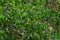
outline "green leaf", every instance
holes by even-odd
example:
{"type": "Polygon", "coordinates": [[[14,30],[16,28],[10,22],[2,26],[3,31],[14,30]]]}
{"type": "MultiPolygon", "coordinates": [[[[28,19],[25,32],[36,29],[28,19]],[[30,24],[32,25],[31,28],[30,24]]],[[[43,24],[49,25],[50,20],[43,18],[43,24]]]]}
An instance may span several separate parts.
{"type": "Polygon", "coordinates": [[[3,12],[3,8],[4,7],[0,6],[0,14],[4,13],[3,12]]]}
{"type": "Polygon", "coordinates": [[[5,32],[6,31],[0,30],[0,34],[4,34],[5,32]]]}
{"type": "Polygon", "coordinates": [[[27,12],[23,12],[22,16],[24,17],[28,15],[28,13],[27,12]]]}
{"type": "Polygon", "coordinates": [[[0,19],[3,19],[4,17],[4,15],[0,14],[0,19]]]}

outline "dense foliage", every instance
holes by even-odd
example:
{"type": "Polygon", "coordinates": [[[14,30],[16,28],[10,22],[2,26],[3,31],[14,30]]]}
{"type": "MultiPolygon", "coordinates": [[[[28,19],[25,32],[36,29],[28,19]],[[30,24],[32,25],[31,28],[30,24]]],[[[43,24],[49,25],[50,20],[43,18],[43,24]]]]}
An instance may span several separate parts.
{"type": "Polygon", "coordinates": [[[58,1],[54,0],[56,1],[52,0],[0,0],[0,40],[60,40],[60,0],[56,0],[58,1]]]}

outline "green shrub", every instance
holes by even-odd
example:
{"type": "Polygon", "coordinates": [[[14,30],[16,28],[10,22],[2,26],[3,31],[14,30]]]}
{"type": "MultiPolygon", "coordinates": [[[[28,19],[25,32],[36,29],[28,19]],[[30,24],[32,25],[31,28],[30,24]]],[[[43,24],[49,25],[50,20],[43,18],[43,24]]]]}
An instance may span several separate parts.
{"type": "MultiPolygon", "coordinates": [[[[46,5],[46,2],[48,1],[44,0],[0,0],[0,40],[60,40],[60,12],[59,8],[60,10],[60,5],[58,4],[57,3],[58,6],[56,10],[54,9],[55,10],[51,9],[51,6],[50,8],[51,4],[50,6],[46,5]]],[[[60,3],[59,0],[58,1],[58,3],[60,3]]],[[[54,4],[54,1],[52,0],[53,2],[54,4]]]]}

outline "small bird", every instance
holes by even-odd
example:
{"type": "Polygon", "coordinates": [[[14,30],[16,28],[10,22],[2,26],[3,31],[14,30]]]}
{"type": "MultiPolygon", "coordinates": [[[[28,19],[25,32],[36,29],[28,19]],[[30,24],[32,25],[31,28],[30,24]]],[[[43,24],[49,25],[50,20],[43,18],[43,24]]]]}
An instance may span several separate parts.
{"type": "Polygon", "coordinates": [[[58,4],[57,0],[47,0],[45,6],[46,4],[46,7],[51,9],[52,10],[57,10],[58,6],[58,4]]]}
{"type": "Polygon", "coordinates": [[[57,10],[58,6],[58,2],[56,0],[52,0],[51,3],[51,9],[53,10],[57,10]]]}

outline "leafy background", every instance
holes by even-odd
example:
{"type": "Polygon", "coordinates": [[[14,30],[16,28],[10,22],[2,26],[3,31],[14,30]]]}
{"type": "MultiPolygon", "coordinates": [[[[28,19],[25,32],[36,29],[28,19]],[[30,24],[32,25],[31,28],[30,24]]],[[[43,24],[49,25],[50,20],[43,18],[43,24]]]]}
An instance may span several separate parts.
{"type": "Polygon", "coordinates": [[[60,40],[60,0],[0,0],[0,40],[60,40]]]}

